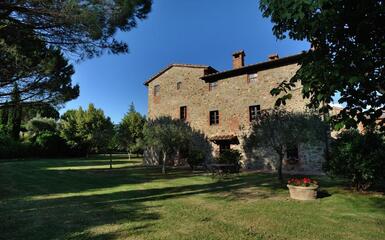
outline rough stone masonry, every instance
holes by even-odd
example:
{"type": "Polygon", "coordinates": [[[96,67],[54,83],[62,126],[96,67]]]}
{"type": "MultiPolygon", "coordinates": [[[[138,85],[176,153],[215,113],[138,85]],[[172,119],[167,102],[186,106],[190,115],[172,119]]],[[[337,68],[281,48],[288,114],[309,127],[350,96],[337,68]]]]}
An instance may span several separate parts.
{"type": "MultiPolygon", "coordinates": [[[[299,68],[298,61],[302,54],[279,58],[277,54],[270,55],[267,61],[245,66],[244,61],[245,54],[243,50],[232,54],[233,69],[220,72],[210,66],[185,64],[171,64],[145,82],[148,89],[148,117],[152,119],[162,116],[170,116],[174,118],[182,118],[194,128],[203,132],[212,142],[214,157],[223,149],[231,148],[240,150],[243,154],[243,167],[275,171],[273,162],[276,157],[274,153],[268,149],[257,149],[246,154],[242,148],[242,137],[249,131],[253,116],[260,110],[273,108],[276,100],[269,91],[285,80],[289,80],[299,68]]],[[[322,173],[323,151],[322,143],[318,146],[302,144],[297,149],[298,161],[294,162],[284,161],[284,171],[295,173],[322,173]]],[[[306,103],[301,94],[301,86],[297,86],[292,92],[293,97],[285,107],[291,111],[305,111],[306,103]]],[[[146,152],[145,157],[145,163],[154,164],[158,163],[157,155],[146,152]]]]}

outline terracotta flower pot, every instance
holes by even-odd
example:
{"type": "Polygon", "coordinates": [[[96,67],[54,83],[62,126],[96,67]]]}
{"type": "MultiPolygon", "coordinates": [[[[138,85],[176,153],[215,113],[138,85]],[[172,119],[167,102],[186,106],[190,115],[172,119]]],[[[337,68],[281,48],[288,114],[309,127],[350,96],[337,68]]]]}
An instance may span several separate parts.
{"type": "Polygon", "coordinates": [[[297,200],[315,200],[317,197],[318,184],[317,186],[311,186],[307,187],[301,186],[287,185],[288,189],[289,187],[290,197],[297,200]]]}

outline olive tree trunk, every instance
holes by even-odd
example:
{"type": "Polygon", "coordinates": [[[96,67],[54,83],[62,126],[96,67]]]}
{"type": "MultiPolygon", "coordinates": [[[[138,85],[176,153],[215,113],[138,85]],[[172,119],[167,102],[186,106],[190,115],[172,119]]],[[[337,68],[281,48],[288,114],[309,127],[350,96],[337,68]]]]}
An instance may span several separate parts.
{"type": "Polygon", "coordinates": [[[163,155],[162,170],[162,174],[165,174],[166,172],[166,158],[167,156],[166,151],[163,151],[163,155]]]}
{"type": "Polygon", "coordinates": [[[278,174],[278,178],[281,183],[283,182],[282,169],[284,155],[281,153],[280,155],[279,153],[278,166],[278,170],[277,168],[278,174]]]}

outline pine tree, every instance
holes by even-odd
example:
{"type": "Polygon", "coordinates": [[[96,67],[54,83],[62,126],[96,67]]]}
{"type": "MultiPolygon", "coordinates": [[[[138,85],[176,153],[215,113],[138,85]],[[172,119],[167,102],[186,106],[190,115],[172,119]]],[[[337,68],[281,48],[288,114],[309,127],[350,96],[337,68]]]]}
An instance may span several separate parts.
{"type": "Polygon", "coordinates": [[[143,138],[143,127],[146,121],[144,116],[137,112],[133,103],[130,104],[129,110],[124,116],[121,122],[118,127],[117,136],[119,140],[121,147],[125,148],[130,158],[132,152],[139,152],[141,148],[142,150],[141,141],[143,138]]]}
{"type": "Polygon", "coordinates": [[[5,106],[1,109],[0,110],[0,116],[1,114],[0,121],[0,125],[4,126],[5,127],[7,126],[8,122],[9,109],[8,106],[9,105],[7,101],[4,105],[5,106]]]}
{"type": "Polygon", "coordinates": [[[8,114],[8,121],[7,126],[10,135],[13,139],[18,140],[19,140],[19,136],[21,127],[21,119],[22,107],[20,103],[21,99],[20,98],[20,94],[19,89],[17,84],[15,83],[14,85],[10,103],[10,110],[8,114]]]}

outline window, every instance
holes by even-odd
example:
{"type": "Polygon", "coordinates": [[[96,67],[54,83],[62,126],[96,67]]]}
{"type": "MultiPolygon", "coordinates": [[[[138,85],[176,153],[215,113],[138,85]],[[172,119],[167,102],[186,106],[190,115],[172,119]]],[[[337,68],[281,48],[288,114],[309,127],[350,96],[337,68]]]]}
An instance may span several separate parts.
{"type": "Polygon", "coordinates": [[[217,81],[213,82],[210,82],[209,85],[209,91],[212,91],[216,89],[217,87],[217,81]]]}
{"type": "Polygon", "coordinates": [[[260,114],[260,105],[252,105],[254,106],[249,106],[249,116],[250,122],[251,122],[257,119],[257,118],[260,114]]]}
{"type": "Polygon", "coordinates": [[[219,111],[217,110],[215,111],[210,111],[210,125],[215,125],[219,124],[219,111]]]}
{"type": "Polygon", "coordinates": [[[292,145],[294,146],[287,146],[286,152],[287,156],[287,159],[290,160],[297,160],[299,159],[298,146],[296,145],[292,145]]]}
{"type": "Polygon", "coordinates": [[[258,78],[258,74],[256,73],[252,74],[249,74],[248,77],[248,83],[255,84],[256,83],[258,78]]]}
{"type": "Polygon", "coordinates": [[[155,85],[154,88],[154,96],[159,96],[160,92],[160,85],[155,85]]]}
{"type": "Polygon", "coordinates": [[[187,119],[187,106],[181,106],[180,109],[180,119],[184,121],[187,119]]]}
{"type": "Polygon", "coordinates": [[[177,82],[177,90],[180,90],[181,88],[182,82],[177,82]]]}

